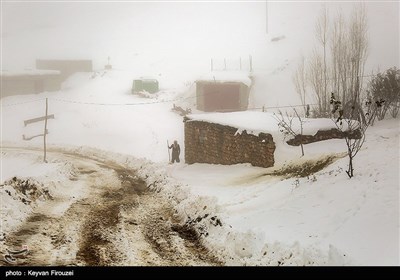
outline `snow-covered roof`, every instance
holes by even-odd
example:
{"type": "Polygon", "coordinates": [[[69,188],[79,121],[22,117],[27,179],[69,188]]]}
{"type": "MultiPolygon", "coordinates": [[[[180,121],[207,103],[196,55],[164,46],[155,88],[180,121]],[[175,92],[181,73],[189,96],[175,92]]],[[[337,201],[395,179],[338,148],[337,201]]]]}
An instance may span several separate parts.
{"type": "Polygon", "coordinates": [[[251,86],[252,82],[250,78],[249,79],[249,74],[248,72],[238,71],[214,71],[200,77],[196,82],[205,81],[209,81],[221,83],[228,82],[240,82],[244,84],[249,87],[251,86]]]}
{"type": "Polygon", "coordinates": [[[157,78],[156,78],[152,76],[141,76],[136,78],[133,80],[137,80],[152,81],[158,81],[157,78]]]}
{"type": "Polygon", "coordinates": [[[47,70],[29,69],[23,69],[25,70],[13,71],[2,70],[0,73],[0,75],[4,77],[23,76],[31,76],[50,75],[59,75],[60,73],[60,71],[56,70],[47,70]]]}
{"type": "MultiPolygon", "coordinates": [[[[257,135],[262,132],[272,134],[279,132],[278,121],[272,113],[264,112],[240,111],[242,112],[218,113],[214,113],[192,114],[187,116],[190,120],[207,122],[230,126],[238,129],[238,133],[245,130],[247,133],[257,135]]],[[[335,128],[337,128],[335,124],[331,119],[323,118],[316,119],[304,118],[303,121],[303,135],[315,135],[320,130],[329,130],[335,128]]],[[[295,117],[292,121],[292,128],[300,133],[300,121],[295,117]]],[[[342,125],[346,125],[344,121],[342,125]]],[[[347,128],[343,128],[345,131],[347,128]]]]}

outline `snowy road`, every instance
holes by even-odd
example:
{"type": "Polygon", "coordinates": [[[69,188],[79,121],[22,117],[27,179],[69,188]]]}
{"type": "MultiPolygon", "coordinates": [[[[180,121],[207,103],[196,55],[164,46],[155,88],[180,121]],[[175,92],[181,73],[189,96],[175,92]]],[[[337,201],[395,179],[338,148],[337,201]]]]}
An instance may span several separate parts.
{"type": "MultiPolygon", "coordinates": [[[[74,265],[83,266],[148,265],[152,266],[165,265],[218,265],[222,263],[202,245],[197,234],[193,229],[181,226],[170,203],[156,193],[148,190],[146,183],[131,170],[112,162],[86,158],[81,155],[54,150],[48,155],[58,161],[72,164],[75,171],[71,179],[62,183],[64,187],[79,187],[79,198],[73,199],[66,195],[57,195],[37,207],[34,212],[22,225],[12,232],[8,233],[0,251],[4,257],[6,250],[28,245],[29,253],[25,256],[17,256],[15,265],[74,265]]],[[[22,153],[39,155],[41,151],[33,149],[2,148],[7,154],[22,153]]]]}

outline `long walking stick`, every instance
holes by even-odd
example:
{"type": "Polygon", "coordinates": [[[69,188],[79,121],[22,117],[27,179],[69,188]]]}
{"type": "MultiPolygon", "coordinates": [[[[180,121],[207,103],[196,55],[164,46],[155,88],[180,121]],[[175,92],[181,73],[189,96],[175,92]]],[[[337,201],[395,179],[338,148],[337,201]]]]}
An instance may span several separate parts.
{"type": "Polygon", "coordinates": [[[167,139],[167,145],[169,158],[169,162],[171,162],[170,151],[169,147],[169,143],[167,139]]]}

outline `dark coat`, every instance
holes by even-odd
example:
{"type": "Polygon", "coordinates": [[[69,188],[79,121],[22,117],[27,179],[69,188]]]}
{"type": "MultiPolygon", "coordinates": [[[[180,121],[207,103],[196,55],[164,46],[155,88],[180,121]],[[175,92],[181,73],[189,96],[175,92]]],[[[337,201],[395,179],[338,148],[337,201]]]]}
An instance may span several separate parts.
{"type": "Polygon", "coordinates": [[[173,144],[168,148],[172,149],[172,158],[175,159],[179,159],[180,152],[180,148],[179,144],[173,144]]]}

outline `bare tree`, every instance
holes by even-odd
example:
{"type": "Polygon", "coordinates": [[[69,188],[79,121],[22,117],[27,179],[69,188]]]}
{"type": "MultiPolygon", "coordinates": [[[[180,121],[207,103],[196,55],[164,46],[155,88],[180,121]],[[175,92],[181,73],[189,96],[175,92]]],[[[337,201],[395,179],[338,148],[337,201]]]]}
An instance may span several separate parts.
{"type": "Polygon", "coordinates": [[[368,54],[368,28],[366,10],[364,4],[359,4],[359,6],[355,6],[351,17],[349,29],[349,45],[351,64],[351,74],[350,72],[351,86],[350,91],[352,94],[351,101],[355,102],[360,103],[360,96],[363,84],[363,80],[365,65],[368,54]]]}
{"type": "Polygon", "coordinates": [[[306,97],[307,79],[305,65],[305,57],[302,55],[299,63],[296,70],[293,75],[292,79],[295,86],[296,91],[299,95],[301,102],[303,106],[305,116],[308,117],[309,113],[309,106],[307,106],[306,101],[306,97]]]}
{"type": "MultiPolygon", "coordinates": [[[[359,6],[355,6],[351,15],[347,21],[340,9],[331,24],[328,15],[328,10],[324,7],[321,14],[316,23],[316,37],[318,44],[314,49],[308,61],[307,74],[309,84],[318,104],[317,112],[316,116],[326,116],[329,109],[329,88],[338,95],[343,105],[361,108],[360,98],[362,94],[364,70],[366,61],[368,54],[368,29],[365,5],[360,4],[359,6]],[[318,46],[322,46],[322,51],[320,49],[318,46]]],[[[363,121],[362,115],[357,115],[355,111],[353,117],[363,121]]],[[[350,114],[348,110],[344,114],[350,114]]]]}
{"type": "Polygon", "coordinates": [[[365,115],[364,113],[365,122],[360,122],[356,120],[355,115],[355,108],[350,108],[348,114],[350,118],[343,119],[344,114],[344,110],[342,109],[341,102],[337,100],[333,93],[330,102],[332,105],[332,119],[338,129],[344,134],[344,138],[347,148],[347,153],[349,160],[348,169],[345,171],[350,179],[354,176],[354,159],[360,150],[364,143],[366,138],[366,132],[368,128],[371,124],[379,108],[383,103],[382,101],[372,102],[371,100],[367,100],[366,105],[367,109],[365,115]]]}
{"type": "Polygon", "coordinates": [[[326,113],[325,107],[323,93],[324,95],[323,63],[321,55],[314,49],[308,65],[307,72],[307,77],[313,91],[318,107],[316,111],[318,116],[322,116],[326,113]]]}
{"type": "Polygon", "coordinates": [[[372,77],[369,83],[367,92],[369,96],[375,101],[381,100],[385,100],[385,101],[381,108],[378,110],[377,115],[378,120],[384,119],[387,112],[389,110],[393,118],[396,118],[400,108],[400,69],[395,67],[388,69],[382,73],[378,73],[372,77]]]}
{"type": "Polygon", "coordinates": [[[327,111],[328,100],[327,93],[327,85],[328,81],[327,70],[327,47],[329,31],[329,20],[328,11],[325,4],[324,3],[323,9],[317,21],[315,30],[316,34],[317,41],[320,43],[323,49],[323,91],[320,98],[322,99],[322,109],[323,111],[327,111]]]}
{"type": "MultiPolygon", "coordinates": [[[[303,125],[304,121],[299,115],[296,109],[294,107],[293,110],[295,114],[294,116],[289,116],[289,115],[286,111],[286,115],[283,115],[282,111],[279,110],[279,114],[274,114],[274,118],[278,121],[278,125],[280,132],[282,132],[284,136],[284,138],[292,136],[292,137],[301,136],[303,135],[303,125]],[[297,130],[294,124],[293,121],[296,117],[298,119],[300,128],[298,129],[297,130]]],[[[300,144],[301,148],[302,156],[304,156],[304,149],[302,139],[302,137],[300,137],[300,144]]]]}
{"type": "Polygon", "coordinates": [[[332,68],[331,86],[332,90],[338,94],[338,98],[340,98],[342,103],[346,103],[346,98],[348,86],[348,64],[345,62],[348,60],[349,54],[347,46],[348,38],[346,28],[346,24],[341,10],[339,10],[336,16],[333,21],[332,35],[330,42],[330,48],[332,56],[332,68]]]}

